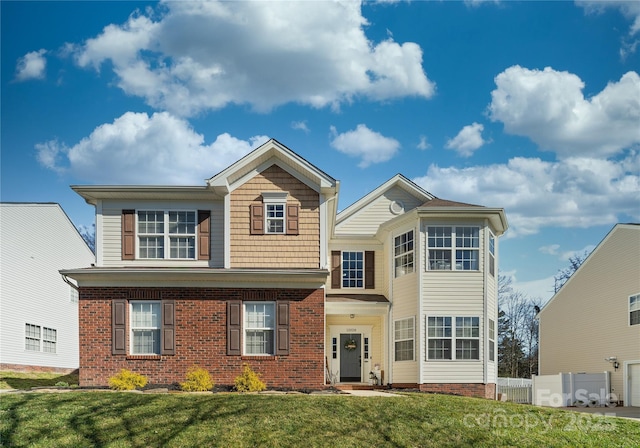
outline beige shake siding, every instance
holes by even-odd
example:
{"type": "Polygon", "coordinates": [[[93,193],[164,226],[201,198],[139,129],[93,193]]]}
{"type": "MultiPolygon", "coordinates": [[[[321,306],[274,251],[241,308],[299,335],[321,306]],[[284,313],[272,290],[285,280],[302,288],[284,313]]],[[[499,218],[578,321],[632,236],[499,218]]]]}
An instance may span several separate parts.
{"type": "Polygon", "coordinates": [[[148,266],[156,265],[161,266],[201,266],[218,268],[224,266],[224,214],[222,201],[212,202],[200,202],[180,203],[179,208],[176,208],[176,202],[166,201],[129,202],[125,201],[102,201],[102,214],[97,215],[97,225],[102,227],[101,238],[96,241],[100,246],[97,250],[98,264],[106,267],[143,265],[148,266]],[[210,250],[211,258],[208,262],[187,260],[183,261],[171,260],[122,260],[122,209],[151,210],[211,210],[211,235],[210,250]]]}
{"type": "Polygon", "coordinates": [[[545,375],[563,372],[585,372],[590,373],[610,371],[613,391],[622,401],[625,373],[624,362],[640,361],[640,325],[629,325],[629,296],[640,293],[640,225],[617,225],[540,313],[540,374],[545,375]],[[617,370],[605,358],[616,356],[620,366],[617,370]]]}
{"type": "Polygon", "coordinates": [[[231,268],[318,268],[320,264],[320,227],[319,194],[277,165],[273,165],[231,192],[230,229],[231,268]],[[299,235],[250,235],[250,205],[262,203],[262,192],[288,191],[287,205],[295,204],[300,206],[299,221],[299,235]]]}

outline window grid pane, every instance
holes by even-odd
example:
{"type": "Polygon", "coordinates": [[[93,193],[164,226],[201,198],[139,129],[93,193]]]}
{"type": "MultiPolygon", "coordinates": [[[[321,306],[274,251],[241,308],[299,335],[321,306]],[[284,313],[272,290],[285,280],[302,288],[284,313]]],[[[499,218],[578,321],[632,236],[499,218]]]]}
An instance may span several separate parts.
{"type": "Polygon", "coordinates": [[[195,235],[195,212],[185,211],[169,211],[169,234],[195,235]]]}
{"type": "Polygon", "coordinates": [[[164,212],[160,211],[138,211],[138,234],[164,234],[164,212]]]}
{"type": "Polygon", "coordinates": [[[139,249],[140,253],[140,258],[156,259],[160,259],[164,258],[164,237],[139,237],[140,247],[139,249]]]}
{"type": "Polygon", "coordinates": [[[395,277],[414,272],[414,231],[410,231],[395,238],[395,246],[394,250],[395,258],[395,277]]]}
{"type": "Polygon", "coordinates": [[[629,321],[630,325],[640,325],[640,294],[638,295],[630,296],[629,308],[630,312],[629,321]]]}
{"type": "Polygon", "coordinates": [[[195,258],[195,237],[170,237],[170,257],[173,259],[191,259],[195,258]]]}
{"type": "Polygon", "coordinates": [[[251,355],[271,355],[275,353],[274,349],[275,323],[275,304],[271,303],[245,303],[245,353],[251,355]]]}
{"type": "Polygon", "coordinates": [[[267,233],[284,233],[284,204],[266,204],[266,209],[267,233]]]}
{"type": "Polygon", "coordinates": [[[478,250],[456,250],[456,270],[479,270],[478,257],[478,250]]]}
{"type": "Polygon", "coordinates": [[[342,287],[347,288],[362,288],[364,285],[364,271],[363,252],[342,252],[343,259],[342,266],[342,287]]]}
{"type": "Polygon", "coordinates": [[[132,330],[133,340],[133,354],[160,354],[160,330],[136,330],[132,330]]]}
{"type": "Polygon", "coordinates": [[[428,359],[436,359],[451,360],[451,339],[430,339],[428,343],[428,359]]]}
{"type": "Polygon", "coordinates": [[[461,339],[456,339],[456,359],[471,360],[479,360],[479,340],[461,339]]]}
{"type": "Polygon", "coordinates": [[[456,248],[479,248],[479,228],[475,227],[456,227],[455,231],[456,233],[456,248]]]}

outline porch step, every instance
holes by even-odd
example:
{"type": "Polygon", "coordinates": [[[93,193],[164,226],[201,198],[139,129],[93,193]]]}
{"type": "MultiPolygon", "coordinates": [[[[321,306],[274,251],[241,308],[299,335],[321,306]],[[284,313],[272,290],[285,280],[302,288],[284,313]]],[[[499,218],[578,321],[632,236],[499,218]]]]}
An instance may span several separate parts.
{"type": "Polygon", "coordinates": [[[387,386],[377,385],[376,386],[363,383],[340,383],[334,385],[335,389],[344,391],[349,390],[378,390],[387,389],[387,386]]]}

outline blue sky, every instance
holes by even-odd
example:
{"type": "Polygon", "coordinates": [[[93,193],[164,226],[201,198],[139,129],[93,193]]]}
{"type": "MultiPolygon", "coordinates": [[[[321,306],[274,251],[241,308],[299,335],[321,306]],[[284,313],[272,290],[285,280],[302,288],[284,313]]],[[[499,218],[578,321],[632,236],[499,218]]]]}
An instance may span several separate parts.
{"type": "Polygon", "coordinates": [[[381,2],[270,1],[256,2],[2,2],[1,7],[1,200],[16,202],[59,202],[77,226],[91,226],[95,211],[68,187],[74,184],[169,184],[198,185],[269,138],[275,138],[341,182],[340,203],[341,210],[400,172],[439,198],[505,208],[511,227],[501,241],[500,268],[523,293],[546,300],[552,295],[554,275],[568,264],[567,257],[591,250],[617,222],[640,222],[640,2],[385,1],[381,2]]]}

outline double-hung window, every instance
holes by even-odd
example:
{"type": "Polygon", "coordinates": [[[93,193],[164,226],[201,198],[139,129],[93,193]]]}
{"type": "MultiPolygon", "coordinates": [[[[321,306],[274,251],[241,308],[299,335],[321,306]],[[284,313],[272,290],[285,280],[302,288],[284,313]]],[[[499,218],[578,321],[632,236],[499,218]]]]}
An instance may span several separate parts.
{"type": "Polygon", "coordinates": [[[629,297],[629,321],[630,325],[640,325],[640,294],[637,294],[629,297]]]}
{"type": "Polygon", "coordinates": [[[284,219],[285,221],[284,212],[285,204],[265,204],[266,210],[266,232],[273,234],[284,234],[284,219]]]}
{"type": "Polygon", "coordinates": [[[414,272],[414,231],[412,230],[394,238],[394,255],[395,277],[414,272]]]}
{"type": "Polygon", "coordinates": [[[495,361],[495,321],[491,319],[489,319],[488,337],[489,341],[489,361],[495,361]]]}
{"type": "Polygon", "coordinates": [[[196,211],[164,211],[138,211],[138,233],[139,259],[196,259],[196,211]]]}
{"type": "Polygon", "coordinates": [[[495,276],[495,236],[491,233],[489,233],[489,273],[493,276],[495,276]]]}
{"type": "Polygon", "coordinates": [[[414,341],[415,337],[414,322],[415,320],[413,316],[409,318],[402,319],[394,321],[394,341],[395,361],[414,361],[414,341]]]}
{"type": "Polygon", "coordinates": [[[131,307],[131,318],[130,322],[131,330],[131,354],[142,355],[152,354],[159,355],[161,352],[161,340],[160,336],[161,332],[161,303],[158,301],[132,301],[130,305],[131,307]]]}
{"type": "Polygon", "coordinates": [[[479,227],[467,226],[429,226],[427,229],[428,234],[427,241],[427,247],[429,255],[429,260],[428,264],[429,270],[455,270],[470,271],[479,270],[479,227]]]}
{"type": "Polygon", "coordinates": [[[342,254],[342,288],[364,288],[364,252],[348,252],[344,251],[342,254]]]}
{"type": "Polygon", "coordinates": [[[427,319],[427,358],[430,360],[479,360],[479,344],[480,340],[479,317],[471,317],[429,316],[427,319]]]}
{"type": "Polygon", "coordinates": [[[49,353],[56,353],[57,337],[57,330],[27,323],[25,326],[25,349],[29,351],[35,351],[49,353]]]}
{"type": "Polygon", "coordinates": [[[247,355],[275,355],[275,304],[272,302],[244,302],[244,340],[245,344],[244,353],[247,355]]]}

